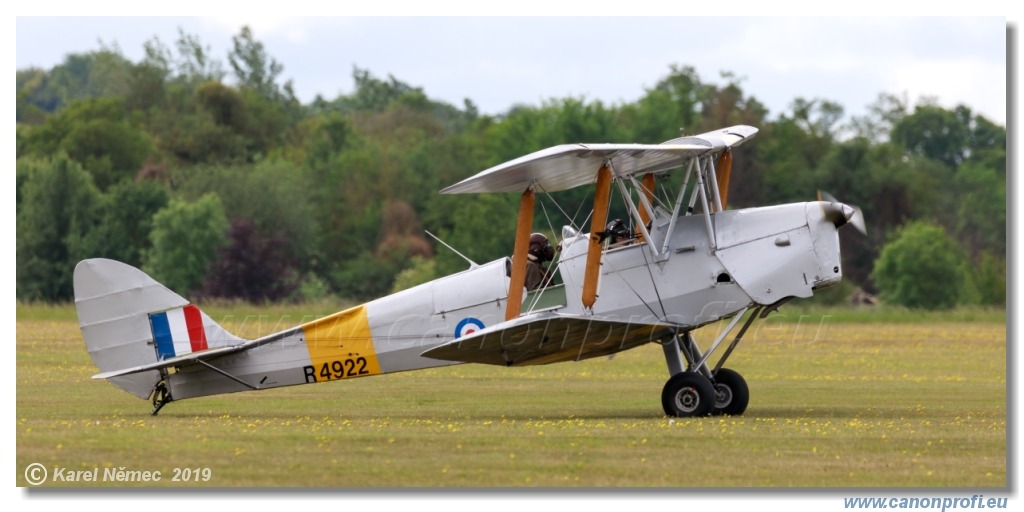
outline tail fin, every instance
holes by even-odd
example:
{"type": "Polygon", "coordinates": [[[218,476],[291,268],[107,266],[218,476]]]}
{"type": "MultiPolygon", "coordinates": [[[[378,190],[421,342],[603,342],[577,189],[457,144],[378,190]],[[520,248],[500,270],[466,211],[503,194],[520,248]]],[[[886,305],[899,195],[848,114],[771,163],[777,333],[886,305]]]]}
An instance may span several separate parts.
{"type": "MultiPolygon", "coordinates": [[[[110,259],[90,259],[81,261],[75,268],[74,277],[75,300],[80,326],[90,355],[101,372],[108,372],[140,366],[202,350],[237,343],[243,340],[229,333],[188,301],[159,283],[137,268],[110,259]]],[[[161,371],[154,370],[134,374],[109,378],[114,385],[141,398],[148,398],[162,378],[161,371]]]]}

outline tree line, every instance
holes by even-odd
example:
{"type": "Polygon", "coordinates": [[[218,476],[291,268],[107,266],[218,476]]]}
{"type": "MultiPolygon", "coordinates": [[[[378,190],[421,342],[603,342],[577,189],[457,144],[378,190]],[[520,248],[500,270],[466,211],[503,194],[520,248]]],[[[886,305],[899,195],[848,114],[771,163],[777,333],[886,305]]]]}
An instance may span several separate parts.
{"type": "MultiPolygon", "coordinates": [[[[891,301],[917,307],[1005,303],[1006,130],[963,105],[948,109],[925,97],[913,104],[904,96],[882,92],[864,115],[847,119],[842,106],[825,98],[795,98],[787,111],[772,115],[733,75],[723,72],[718,84],[706,81],[690,66],[673,66],[635,102],[612,105],[577,97],[554,98],[537,105],[517,105],[498,116],[482,115],[470,99],[457,106],[430,98],[422,88],[356,67],[353,92],[302,104],[282,76],[284,69],[245,26],[233,39],[226,66],[197,37],[182,31],[171,45],[154,37],[144,45],[145,57],[137,63],[126,59],[115,45],[69,56],[54,68],[17,70],[17,299],[61,302],[72,298],[73,265],[87,257],[109,257],[137,266],[183,295],[264,301],[307,300],[331,296],[366,299],[466,268],[464,261],[423,234],[429,230],[477,262],[488,261],[511,252],[517,196],[508,194],[445,196],[436,191],[491,166],[555,144],[578,142],[656,142],[736,124],[759,127],[758,141],[738,148],[729,199],[730,209],[812,199],[820,189],[863,208],[868,222],[868,239],[843,231],[843,257],[847,281],[891,301]]],[[[583,205],[592,192],[584,187],[554,195],[562,204],[583,205]]],[[[556,231],[566,219],[538,222],[544,231],[556,231]]]]}

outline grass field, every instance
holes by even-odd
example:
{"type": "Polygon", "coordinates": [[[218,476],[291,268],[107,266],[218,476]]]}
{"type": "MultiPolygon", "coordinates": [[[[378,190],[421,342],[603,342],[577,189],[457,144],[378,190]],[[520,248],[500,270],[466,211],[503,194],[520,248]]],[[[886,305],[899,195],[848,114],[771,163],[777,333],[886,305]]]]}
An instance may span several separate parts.
{"type": "MultiPolygon", "coordinates": [[[[660,393],[667,375],[660,347],[653,345],[586,362],[513,369],[466,365],[347,381],[173,402],[152,418],[149,404],[90,376],[97,371],[87,354],[71,307],[19,306],[17,318],[17,486],[26,486],[25,469],[34,462],[53,469],[162,471],[158,483],[47,482],[44,486],[137,485],[141,486],[432,487],[796,487],[1003,487],[1007,486],[1006,335],[1004,312],[982,311],[933,316],[902,312],[897,319],[872,321],[880,314],[792,310],[750,333],[728,364],[746,377],[751,389],[751,404],[744,417],[671,420],[661,414],[660,393]],[[174,469],[209,469],[209,481],[173,482],[174,469]]],[[[206,310],[243,336],[254,323],[241,321],[258,308],[213,305],[206,310]]],[[[302,311],[292,307],[263,309],[267,319],[284,316],[299,321],[302,311]]],[[[698,331],[698,340],[705,348],[715,333],[698,331]]]]}

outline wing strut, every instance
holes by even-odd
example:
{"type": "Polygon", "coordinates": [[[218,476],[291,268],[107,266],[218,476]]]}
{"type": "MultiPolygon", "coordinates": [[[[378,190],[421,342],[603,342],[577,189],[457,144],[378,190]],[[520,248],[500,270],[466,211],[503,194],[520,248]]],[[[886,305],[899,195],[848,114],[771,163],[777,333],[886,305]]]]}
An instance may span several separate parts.
{"type": "MultiPolygon", "coordinates": [[[[651,216],[646,207],[653,204],[655,184],[655,177],[654,173],[647,173],[642,177],[641,184],[641,193],[646,199],[645,207],[640,209],[640,215],[642,223],[646,226],[651,220],[651,216]]],[[[638,242],[643,242],[643,231],[638,225],[636,231],[638,242]]]]}
{"type": "Polygon", "coordinates": [[[505,319],[508,321],[518,317],[521,311],[523,290],[525,286],[527,263],[532,225],[532,220],[535,200],[532,188],[528,188],[522,193],[518,216],[514,250],[512,262],[512,269],[505,319]]]}
{"type": "Polygon", "coordinates": [[[717,183],[720,196],[720,201],[722,210],[726,209],[732,162],[732,156],[731,149],[728,148],[723,151],[718,160],[716,165],[717,173],[717,183]]]}
{"type": "Polygon", "coordinates": [[[608,163],[604,163],[598,172],[594,202],[594,209],[591,224],[590,238],[585,269],[582,297],[582,303],[585,308],[592,309],[596,301],[598,280],[600,276],[600,264],[602,248],[602,237],[600,233],[605,231],[606,227],[611,185],[611,170],[608,163]]]}

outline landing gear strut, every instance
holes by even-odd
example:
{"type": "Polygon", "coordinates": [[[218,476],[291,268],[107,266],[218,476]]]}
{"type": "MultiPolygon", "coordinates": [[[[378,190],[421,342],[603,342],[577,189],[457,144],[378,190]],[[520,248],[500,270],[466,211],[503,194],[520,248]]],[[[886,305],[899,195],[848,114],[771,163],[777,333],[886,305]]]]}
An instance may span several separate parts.
{"type": "Polygon", "coordinates": [[[744,413],[749,402],[749,389],[743,377],[736,371],[722,367],[755,318],[764,316],[768,313],[761,307],[756,307],[716,365],[713,370],[707,365],[708,358],[732,330],[747,310],[740,311],[714,342],[706,354],[701,354],[700,350],[689,331],[677,334],[663,344],[667,364],[671,377],[662,389],[662,404],[666,415],[676,417],[696,417],[712,415],[740,415],[744,413]]]}
{"type": "Polygon", "coordinates": [[[161,380],[155,387],[152,393],[152,401],[154,408],[151,415],[156,416],[162,407],[173,400],[165,381],[161,380]]]}

